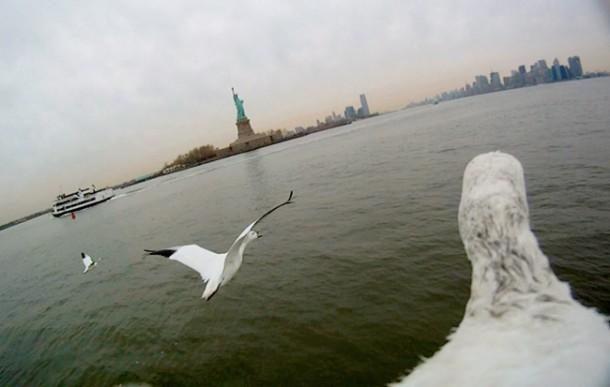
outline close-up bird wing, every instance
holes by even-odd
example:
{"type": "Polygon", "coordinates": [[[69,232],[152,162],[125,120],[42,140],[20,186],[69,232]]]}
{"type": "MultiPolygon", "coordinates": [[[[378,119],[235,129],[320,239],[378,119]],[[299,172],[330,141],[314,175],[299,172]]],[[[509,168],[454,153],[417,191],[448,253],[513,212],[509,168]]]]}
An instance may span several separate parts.
{"type": "Polygon", "coordinates": [[[223,255],[212,252],[197,245],[186,245],[184,246],[174,247],[162,250],[145,250],[152,255],[160,255],[179,262],[198,272],[204,281],[208,281],[214,278],[220,277],[223,267],[223,255]]]}
{"type": "Polygon", "coordinates": [[[208,300],[213,296],[219,287],[224,265],[225,254],[218,254],[205,249],[197,245],[187,245],[160,250],[144,250],[151,255],[160,255],[179,262],[198,272],[205,284],[204,291],[202,297],[208,300]]]}

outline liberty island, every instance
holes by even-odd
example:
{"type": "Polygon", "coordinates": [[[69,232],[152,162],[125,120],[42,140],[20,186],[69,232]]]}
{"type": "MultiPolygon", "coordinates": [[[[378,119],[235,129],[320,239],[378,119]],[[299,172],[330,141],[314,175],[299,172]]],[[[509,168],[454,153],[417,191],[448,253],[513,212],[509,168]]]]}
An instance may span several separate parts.
{"type": "Polygon", "coordinates": [[[238,153],[255,149],[272,144],[274,140],[271,135],[255,133],[251,126],[249,118],[246,116],[244,108],[244,100],[240,99],[237,93],[231,87],[233,99],[237,112],[237,116],[236,123],[238,134],[237,140],[231,143],[228,149],[231,153],[238,153]]]}

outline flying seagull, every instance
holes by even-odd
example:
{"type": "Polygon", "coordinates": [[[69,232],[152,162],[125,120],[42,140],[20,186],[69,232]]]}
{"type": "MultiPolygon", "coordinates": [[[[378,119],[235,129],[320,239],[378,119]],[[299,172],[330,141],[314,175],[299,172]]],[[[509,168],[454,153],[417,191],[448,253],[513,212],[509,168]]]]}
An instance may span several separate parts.
{"type": "Polygon", "coordinates": [[[610,386],[610,331],[607,318],[573,299],[569,285],[555,276],[530,227],[523,169],[518,160],[512,156],[501,152],[492,152],[475,157],[467,166],[464,174],[461,200],[458,217],[460,234],[472,269],[471,292],[463,319],[456,330],[448,337],[448,342],[431,358],[415,368],[411,374],[395,385],[404,386],[610,386]]]}
{"type": "Polygon", "coordinates": [[[245,228],[233,243],[227,252],[222,254],[215,253],[194,244],[174,247],[160,250],[145,250],[150,255],[160,255],[179,262],[199,272],[205,285],[202,297],[207,301],[218,291],[219,287],[224,285],[232,279],[238,270],[242,263],[244,250],[249,242],[262,236],[253,229],[261,220],[279,208],[287,204],[292,203],[293,192],[291,190],[288,200],[278,205],[265,213],[245,228]]]}
{"type": "Polygon", "coordinates": [[[96,262],[94,262],[91,257],[83,252],[81,252],[82,261],[85,267],[85,271],[84,269],[83,274],[85,273],[98,263],[96,262]]]}

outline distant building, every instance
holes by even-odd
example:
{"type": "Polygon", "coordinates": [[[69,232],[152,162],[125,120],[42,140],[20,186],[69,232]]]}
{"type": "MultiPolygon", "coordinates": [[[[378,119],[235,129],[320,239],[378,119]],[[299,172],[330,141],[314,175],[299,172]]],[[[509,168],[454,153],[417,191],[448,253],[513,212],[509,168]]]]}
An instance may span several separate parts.
{"type": "Polygon", "coordinates": [[[548,83],[552,80],[549,69],[545,60],[538,60],[535,64],[531,66],[531,72],[533,79],[534,84],[548,83]]]}
{"type": "Polygon", "coordinates": [[[499,73],[497,72],[491,72],[490,75],[490,81],[491,87],[493,91],[501,90],[502,88],[502,84],[499,73]]]}
{"type": "Polygon", "coordinates": [[[477,89],[478,93],[486,93],[492,90],[487,77],[483,75],[479,75],[475,77],[475,82],[473,86],[476,90],[477,89]]]}
{"type": "Polygon", "coordinates": [[[523,74],[517,71],[513,70],[512,69],[511,76],[511,82],[510,80],[511,87],[515,88],[522,87],[525,85],[525,78],[523,74]]]}
{"type": "Polygon", "coordinates": [[[353,119],[357,117],[357,113],[354,107],[352,106],[346,106],[344,114],[346,119],[353,119]]]}
{"type": "Polygon", "coordinates": [[[557,58],[555,58],[553,62],[553,66],[551,70],[552,74],[552,77],[553,81],[559,81],[563,79],[561,75],[561,71],[560,67],[561,67],[557,58]]]}
{"type": "Polygon", "coordinates": [[[365,94],[361,94],[360,96],[361,108],[361,115],[365,116],[369,116],[370,114],[369,108],[365,94]]]}
{"type": "Polygon", "coordinates": [[[583,76],[583,72],[581,62],[579,57],[578,56],[574,56],[568,58],[569,69],[571,73],[572,77],[579,78],[583,76]]]}

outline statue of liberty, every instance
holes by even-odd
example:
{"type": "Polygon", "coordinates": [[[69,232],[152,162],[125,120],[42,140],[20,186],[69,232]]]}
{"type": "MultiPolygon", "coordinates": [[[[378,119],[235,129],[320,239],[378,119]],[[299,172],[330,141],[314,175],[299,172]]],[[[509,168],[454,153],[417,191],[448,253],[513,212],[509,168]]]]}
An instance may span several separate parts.
{"type": "Polygon", "coordinates": [[[244,111],[243,103],[244,101],[239,99],[238,95],[235,93],[233,87],[232,90],[234,102],[237,110],[237,121],[241,121],[247,119],[247,118],[244,111]]]}

